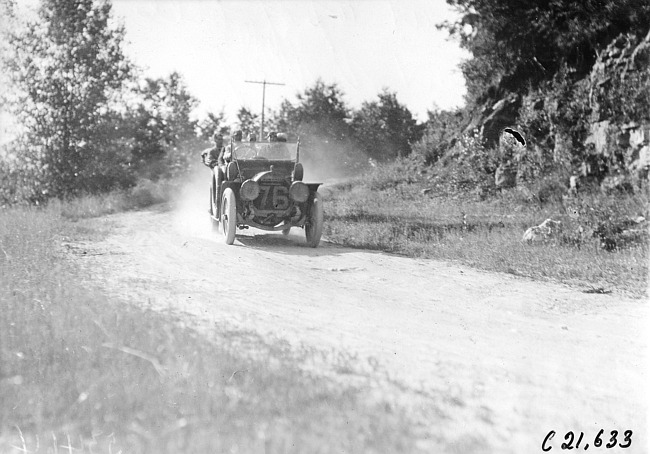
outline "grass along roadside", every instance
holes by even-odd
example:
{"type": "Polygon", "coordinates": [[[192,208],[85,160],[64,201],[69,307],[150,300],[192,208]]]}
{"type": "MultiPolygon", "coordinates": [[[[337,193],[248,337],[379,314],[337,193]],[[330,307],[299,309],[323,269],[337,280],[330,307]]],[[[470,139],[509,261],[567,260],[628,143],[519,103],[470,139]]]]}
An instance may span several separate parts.
{"type": "Polygon", "coordinates": [[[181,182],[172,180],[162,180],[155,182],[148,180],[140,180],[136,186],[127,190],[120,190],[98,195],[90,194],[63,201],[57,199],[51,200],[48,204],[48,210],[53,210],[66,219],[75,220],[99,216],[136,209],[141,209],[156,204],[170,201],[180,189],[181,182]]]}
{"type": "MultiPolygon", "coordinates": [[[[367,398],[367,387],[341,384],[306,372],[299,366],[306,358],[296,358],[287,347],[244,333],[225,333],[212,343],[161,314],[112,301],[88,283],[83,273],[63,258],[60,245],[65,238],[100,235],[82,222],[69,222],[61,213],[78,220],[86,217],[81,209],[63,204],[41,209],[15,208],[0,212],[0,452],[67,452],[66,445],[79,452],[411,452],[417,449],[408,417],[401,409],[367,398]]],[[[350,359],[340,358],[338,367],[347,370],[354,369],[350,359]]]]}
{"type": "Polygon", "coordinates": [[[585,197],[567,204],[559,203],[538,204],[522,203],[509,194],[482,201],[466,196],[440,196],[424,190],[428,183],[422,180],[403,181],[382,169],[379,174],[323,189],[327,196],[324,235],[333,242],[348,246],[378,250],[410,256],[450,261],[490,271],[502,272],[539,279],[547,279],[580,286],[585,290],[594,289],[614,290],[636,297],[647,296],[648,276],[648,243],[633,245],[610,252],[602,248],[599,241],[587,234],[576,234],[578,227],[593,225],[597,218],[645,214],[648,206],[645,196],[609,196],[585,197]],[[564,227],[563,235],[544,243],[528,244],[521,241],[524,230],[548,218],[559,219],[564,227]]]}

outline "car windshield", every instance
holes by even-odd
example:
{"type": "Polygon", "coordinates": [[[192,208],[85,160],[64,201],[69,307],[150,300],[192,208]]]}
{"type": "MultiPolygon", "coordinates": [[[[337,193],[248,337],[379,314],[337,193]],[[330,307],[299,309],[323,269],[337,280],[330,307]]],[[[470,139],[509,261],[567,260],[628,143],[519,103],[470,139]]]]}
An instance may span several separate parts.
{"type": "Polygon", "coordinates": [[[298,143],[276,142],[234,142],[234,155],[237,160],[254,160],[258,159],[277,160],[296,160],[298,143]]]}

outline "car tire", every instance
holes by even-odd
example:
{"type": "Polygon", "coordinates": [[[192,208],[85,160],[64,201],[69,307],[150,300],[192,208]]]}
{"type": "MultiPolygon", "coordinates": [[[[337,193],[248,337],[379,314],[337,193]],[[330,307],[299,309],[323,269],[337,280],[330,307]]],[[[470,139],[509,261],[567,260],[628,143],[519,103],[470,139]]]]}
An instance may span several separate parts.
{"type": "Polygon", "coordinates": [[[319,245],[322,234],[324,219],[323,205],[319,193],[316,193],[313,199],[313,201],[305,227],[306,242],[309,247],[316,247],[319,245]]]}
{"type": "Polygon", "coordinates": [[[211,182],[210,187],[210,198],[209,211],[210,216],[212,216],[214,215],[213,210],[213,186],[214,182],[211,182]]]}
{"type": "Polygon", "coordinates": [[[219,221],[217,205],[215,201],[216,194],[215,196],[214,180],[210,186],[210,210],[209,208],[210,215],[211,227],[214,232],[218,231],[219,225],[219,221]]]}
{"type": "Polygon", "coordinates": [[[290,225],[289,227],[287,227],[282,230],[282,234],[286,236],[289,235],[291,229],[290,225]]]}
{"type": "Polygon", "coordinates": [[[221,217],[222,231],[225,238],[225,243],[229,245],[233,245],[235,238],[236,226],[237,222],[236,201],[235,194],[231,188],[227,188],[224,192],[221,204],[221,217]]]}

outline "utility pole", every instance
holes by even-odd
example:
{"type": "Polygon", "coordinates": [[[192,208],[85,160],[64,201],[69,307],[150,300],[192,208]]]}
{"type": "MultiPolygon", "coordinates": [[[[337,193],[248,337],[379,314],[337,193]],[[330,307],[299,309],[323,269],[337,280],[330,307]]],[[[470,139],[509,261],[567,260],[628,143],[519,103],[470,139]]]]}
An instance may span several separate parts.
{"type": "Polygon", "coordinates": [[[263,140],[264,136],[263,134],[264,130],[264,120],[265,98],[265,93],[266,85],[278,85],[282,86],[286,84],[282,83],[269,82],[265,80],[261,81],[250,81],[246,80],[245,83],[254,83],[263,85],[262,108],[261,118],[260,131],[260,136],[258,140],[263,140]]]}

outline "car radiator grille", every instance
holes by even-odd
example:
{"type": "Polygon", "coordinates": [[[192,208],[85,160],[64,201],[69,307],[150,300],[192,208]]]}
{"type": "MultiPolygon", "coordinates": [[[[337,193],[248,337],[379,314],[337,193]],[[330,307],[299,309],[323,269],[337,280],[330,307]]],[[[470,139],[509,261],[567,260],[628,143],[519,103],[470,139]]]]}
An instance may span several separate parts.
{"type": "Polygon", "coordinates": [[[276,211],[285,211],[290,207],[289,190],[285,185],[279,184],[270,184],[267,182],[260,182],[260,194],[254,202],[255,209],[263,212],[276,211]]]}

